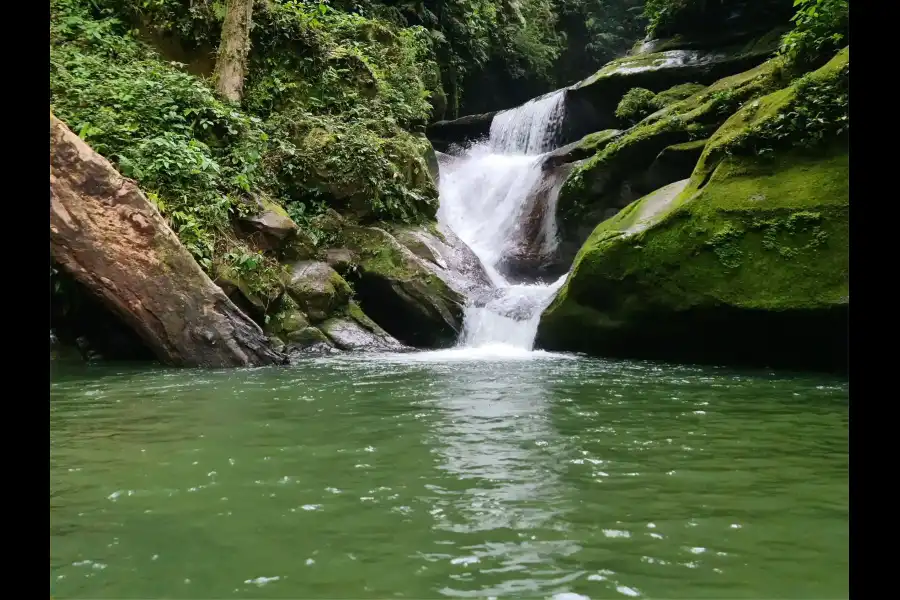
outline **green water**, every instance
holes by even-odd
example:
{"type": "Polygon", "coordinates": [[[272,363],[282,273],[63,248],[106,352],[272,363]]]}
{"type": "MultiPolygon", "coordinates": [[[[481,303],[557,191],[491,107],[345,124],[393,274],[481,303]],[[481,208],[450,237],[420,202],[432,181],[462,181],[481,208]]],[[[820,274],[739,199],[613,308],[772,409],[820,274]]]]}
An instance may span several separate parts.
{"type": "Polygon", "coordinates": [[[848,386],[846,381],[810,376],[532,356],[527,360],[449,360],[455,355],[318,359],[295,367],[221,372],[54,365],[50,409],[51,594],[56,598],[487,598],[837,598],[848,597],[848,386]]]}

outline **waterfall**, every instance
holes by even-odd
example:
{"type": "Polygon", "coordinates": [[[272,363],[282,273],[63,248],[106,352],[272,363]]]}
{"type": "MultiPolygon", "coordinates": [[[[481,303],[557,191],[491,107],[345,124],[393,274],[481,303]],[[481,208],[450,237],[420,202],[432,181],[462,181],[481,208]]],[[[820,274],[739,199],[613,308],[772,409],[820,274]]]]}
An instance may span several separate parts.
{"type": "MultiPolygon", "coordinates": [[[[524,211],[528,209],[529,196],[542,182],[542,153],[552,150],[564,113],[564,91],[558,91],[494,115],[488,139],[473,145],[454,161],[441,167],[439,220],[469,246],[482,262],[494,288],[487,296],[472,299],[466,310],[459,346],[466,348],[502,347],[523,350],[532,350],[541,313],[565,280],[565,275],[554,281],[511,282],[502,272],[501,263],[517,245],[522,244],[524,211]]],[[[543,251],[552,251],[556,245],[555,209],[557,189],[551,193],[540,229],[545,234],[541,246],[543,251]]]]}

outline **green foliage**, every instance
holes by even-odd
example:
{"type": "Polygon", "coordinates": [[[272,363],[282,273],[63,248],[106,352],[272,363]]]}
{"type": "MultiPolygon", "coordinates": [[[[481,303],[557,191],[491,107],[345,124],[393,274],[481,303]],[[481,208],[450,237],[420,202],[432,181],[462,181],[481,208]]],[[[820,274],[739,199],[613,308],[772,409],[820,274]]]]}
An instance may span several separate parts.
{"type": "Polygon", "coordinates": [[[647,21],[646,32],[649,37],[669,35],[672,30],[682,23],[701,16],[703,11],[706,7],[706,0],[646,0],[644,11],[644,16],[647,21]]]}
{"type": "Polygon", "coordinates": [[[793,19],[794,29],[784,36],[780,51],[786,58],[792,69],[798,72],[816,67],[833,54],[845,44],[849,34],[849,0],[794,0],[793,6],[798,7],[793,19]]]}
{"type": "Polygon", "coordinates": [[[645,24],[643,13],[644,0],[565,0],[559,3],[561,30],[565,33],[566,47],[557,67],[568,77],[557,78],[558,84],[565,84],[597,70],[604,64],[626,52],[642,35],[645,24]]]}
{"type": "Polygon", "coordinates": [[[332,117],[319,117],[308,113],[293,112],[280,116],[274,125],[284,133],[277,147],[266,158],[268,168],[277,176],[283,196],[291,198],[286,207],[291,215],[319,214],[325,205],[322,199],[328,199],[330,204],[366,220],[377,219],[397,220],[409,223],[420,221],[422,216],[433,217],[437,209],[437,193],[424,161],[425,140],[397,130],[386,136],[378,131],[385,123],[363,120],[346,122],[332,117]]]}
{"type": "Polygon", "coordinates": [[[615,112],[615,116],[631,125],[635,124],[650,114],[655,110],[654,100],[656,95],[650,90],[643,88],[632,88],[623,96],[618,105],[615,112]]]}
{"type": "MultiPolygon", "coordinates": [[[[399,31],[383,22],[328,10],[323,3],[271,2],[256,13],[251,73],[242,109],[220,102],[207,82],[183,71],[183,64],[164,61],[132,26],[136,14],[162,31],[175,32],[215,30],[215,19],[222,19],[216,3],[169,1],[128,3],[111,0],[51,0],[51,110],[127,176],[135,179],[199,263],[211,274],[221,267],[236,273],[254,293],[266,298],[277,288],[280,269],[275,261],[235,239],[230,220],[245,210],[250,192],[262,192],[286,208],[303,228],[329,206],[353,210],[368,217],[413,222],[435,213],[437,193],[427,171],[419,139],[401,129],[427,120],[429,95],[421,74],[428,72],[431,42],[420,27],[399,31]],[[306,134],[314,130],[328,133],[328,144],[316,145],[306,134]]],[[[309,238],[322,243],[328,242],[311,228],[309,238]]]]}
{"type": "Polygon", "coordinates": [[[86,3],[73,0],[51,1],[51,110],[96,150],[114,162],[124,175],[134,178],[156,204],[186,246],[205,268],[210,268],[216,236],[224,232],[238,196],[260,182],[260,157],[268,141],[259,120],[245,115],[220,102],[204,83],[178,70],[174,65],[163,63],[114,17],[94,18],[86,3]]]}
{"type": "Polygon", "coordinates": [[[256,14],[245,107],[260,115],[290,109],[306,110],[318,114],[341,114],[351,118],[367,118],[384,120],[399,127],[420,127],[428,120],[431,110],[430,97],[442,94],[431,41],[424,29],[416,27],[399,30],[383,21],[330,10],[320,10],[324,5],[293,0],[271,2],[256,14]]]}
{"type": "Polygon", "coordinates": [[[794,147],[812,148],[820,147],[849,134],[849,58],[834,69],[825,68],[809,73],[793,83],[790,100],[724,144],[724,150],[729,153],[744,153],[751,152],[762,156],[779,148],[794,147]]]}

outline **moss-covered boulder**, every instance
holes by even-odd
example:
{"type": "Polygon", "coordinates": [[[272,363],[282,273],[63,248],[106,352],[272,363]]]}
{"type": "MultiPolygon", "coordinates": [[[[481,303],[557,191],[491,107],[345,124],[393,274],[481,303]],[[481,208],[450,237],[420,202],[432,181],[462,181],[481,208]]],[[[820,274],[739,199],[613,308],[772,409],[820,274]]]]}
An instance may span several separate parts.
{"type": "Polygon", "coordinates": [[[285,242],[297,235],[298,227],[281,206],[263,194],[254,194],[248,202],[240,206],[241,212],[234,223],[236,232],[250,239],[262,250],[279,250],[285,242]]]}
{"type": "Polygon", "coordinates": [[[456,340],[462,325],[464,296],[427,268],[422,260],[382,228],[349,226],[343,232],[347,245],[359,255],[359,264],[352,278],[359,302],[368,315],[389,333],[405,344],[418,347],[437,347],[450,345],[456,340]]]}
{"type": "Polygon", "coordinates": [[[639,183],[639,188],[655,190],[672,182],[690,177],[707,143],[708,139],[700,139],[668,146],[659,153],[643,174],[643,178],[639,183]]]}
{"type": "Polygon", "coordinates": [[[596,355],[653,357],[717,362],[839,369],[846,365],[849,253],[849,153],[843,115],[826,112],[832,125],[819,136],[811,126],[795,127],[789,137],[779,137],[794,115],[804,115],[812,102],[821,110],[829,88],[839,90],[849,82],[849,50],[803,81],[749,103],[729,119],[710,140],[690,181],[671,185],[637,201],[595,229],[578,254],[566,283],[542,316],[536,342],[544,349],[584,351],[596,355]]]}
{"type": "Polygon", "coordinates": [[[358,257],[353,251],[346,248],[328,248],[322,252],[322,259],[337,272],[343,276],[345,276],[353,270],[358,262],[358,257]]]}
{"type": "Polygon", "coordinates": [[[310,261],[300,261],[293,265],[286,287],[288,294],[306,314],[312,322],[320,322],[336,311],[345,307],[350,298],[352,291],[347,282],[333,269],[324,262],[310,261]]]}
{"type": "Polygon", "coordinates": [[[287,337],[286,349],[289,354],[293,356],[307,354],[312,354],[317,355],[338,352],[339,350],[323,331],[317,327],[309,326],[290,333],[287,337]]]}
{"type": "Polygon", "coordinates": [[[562,136],[565,140],[577,140],[587,133],[620,126],[621,122],[615,114],[620,101],[630,89],[643,88],[652,93],[662,92],[683,84],[699,84],[708,85],[722,78],[754,68],[768,59],[778,47],[780,36],[773,34],[765,34],[746,41],[708,48],[668,48],[657,52],[633,54],[610,62],[593,75],[566,88],[566,117],[564,121],[562,136]]]}
{"type": "Polygon", "coordinates": [[[590,158],[577,161],[560,192],[557,204],[557,214],[567,259],[573,256],[571,249],[579,247],[597,224],[613,215],[624,206],[659,187],[688,176],[692,169],[689,161],[699,155],[701,140],[709,137],[741,105],[776,89],[783,84],[780,60],[774,59],[747,71],[724,78],[688,98],[671,104],[652,114],[633,127],[603,144],[590,158]],[[669,164],[678,168],[663,168],[669,164]]]}
{"type": "Polygon", "coordinates": [[[270,311],[269,318],[264,327],[264,331],[271,336],[274,336],[282,340],[286,340],[292,333],[305,328],[309,326],[309,321],[306,315],[302,311],[296,301],[295,302],[288,294],[280,299],[279,311],[270,311]]]}
{"type": "Polygon", "coordinates": [[[268,287],[266,292],[255,291],[245,277],[228,264],[222,261],[217,261],[214,265],[213,270],[214,276],[213,281],[219,286],[229,299],[233,302],[249,317],[259,324],[263,324],[270,307],[275,306],[283,296],[284,288],[280,285],[268,287]]]}
{"type": "Polygon", "coordinates": [[[572,163],[589,158],[599,152],[624,133],[621,129],[608,129],[588,134],[579,140],[547,153],[542,161],[542,168],[546,170],[563,164],[572,163]]]}

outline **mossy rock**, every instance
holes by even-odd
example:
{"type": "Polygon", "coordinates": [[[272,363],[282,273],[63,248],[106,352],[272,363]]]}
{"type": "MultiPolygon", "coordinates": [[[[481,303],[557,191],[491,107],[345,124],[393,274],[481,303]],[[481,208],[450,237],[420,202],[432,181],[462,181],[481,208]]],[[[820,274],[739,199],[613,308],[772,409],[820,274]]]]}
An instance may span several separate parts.
{"type": "Polygon", "coordinates": [[[846,323],[849,301],[849,152],[846,136],[812,148],[783,147],[762,156],[747,152],[727,153],[715,150],[790,108],[795,85],[748,104],[725,123],[706,145],[702,160],[677,196],[664,189],[642,198],[596,228],[577,255],[567,282],[542,316],[537,339],[539,347],[556,350],[576,350],[598,355],[651,357],[678,360],[840,370],[846,366],[846,323]]]}
{"type": "Polygon", "coordinates": [[[298,226],[288,215],[284,208],[264,194],[253,194],[250,201],[245,204],[245,214],[237,217],[235,224],[237,232],[243,236],[252,240],[256,246],[265,251],[277,251],[288,241],[295,237],[298,231],[298,226]]]}
{"type": "Polygon", "coordinates": [[[291,333],[287,337],[286,349],[290,355],[298,356],[307,355],[325,355],[339,352],[339,350],[335,345],[319,328],[310,326],[291,333]]]}
{"type": "Polygon", "coordinates": [[[754,68],[769,59],[779,47],[779,37],[767,33],[748,40],[706,48],[667,48],[658,52],[633,54],[612,61],[591,76],[566,88],[566,117],[563,127],[565,141],[576,140],[587,133],[621,126],[614,113],[624,94],[634,88],[644,88],[656,94],[684,84],[697,84],[708,85],[722,78],[754,68]]]}
{"type": "Polygon", "coordinates": [[[347,282],[333,269],[324,262],[310,261],[301,261],[294,264],[291,270],[290,277],[286,284],[287,293],[308,316],[312,322],[319,322],[324,320],[333,313],[344,308],[352,295],[352,290],[347,282]]]}
{"type": "Polygon", "coordinates": [[[264,328],[267,333],[283,340],[287,339],[292,333],[305,328],[309,326],[309,321],[296,302],[290,296],[286,296],[281,299],[279,310],[270,316],[264,328]]]}
{"type": "Polygon", "coordinates": [[[293,346],[299,346],[304,347],[320,343],[331,344],[328,338],[319,328],[308,326],[303,328],[293,331],[286,336],[288,342],[293,346]]]}
{"type": "Polygon", "coordinates": [[[455,342],[461,329],[465,298],[422,265],[417,257],[385,230],[379,228],[354,226],[345,228],[344,233],[348,246],[359,255],[359,264],[353,277],[358,299],[365,312],[390,334],[405,344],[417,347],[435,347],[448,346],[455,342]]]}
{"type": "Polygon", "coordinates": [[[328,320],[321,325],[322,330],[333,344],[342,350],[355,351],[393,351],[400,350],[404,347],[396,340],[367,319],[364,320],[372,325],[374,329],[367,327],[360,323],[358,319],[346,317],[337,317],[328,320]]]}
{"type": "Polygon", "coordinates": [[[642,189],[657,189],[666,185],[671,182],[689,178],[704,150],[708,139],[700,139],[669,146],[661,151],[644,173],[641,185],[642,189]]]}
{"type": "Polygon", "coordinates": [[[660,154],[668,148],[684,150],[697,148],[686,144],[696,143],[708,137],[744,103],[768,93],[781,86],[781,59],[773,59],[748,71],[724,78],[688,98],[671,104],[645,118],[641,122],[602,146],[593,156],[577,163],[560,191],[557,214],[564,240],[580,246],[595,225],[631,202],[657,188],[687,176],[682,168],[662,178],[666,173],[660,170],[648,178],[646,174],[660,154]]]}
{"type": "Polygon", "coordinates": [[[359,260],[357,255],[352,250],[345,248],[328,248],[321,253],[321,259],[334,269],[337,272],[343,276],[347,276],[356,266],[359,260]]]}
{"type": "Polygon", "coordinates": [[[280,284],[270,288],[267,295],[254,292],[248,282],[236,271],[228,265],[222,262],[216,262],[212,270],[215,274],[214,281],[232,301],[246,314],[259,324],[264,324],[266,315],[272,306],[276,306],[282,297],[284,289],[280,284]]]}
{"type": "Polygon", "coordinates": [[[291,139],[297,150],[290,160],[292,165],[289,186],[301,198],[311,193],[327,199],[330,205],[354,218],[369,221],[384,219],[413,222],[434,217],[437,210],[437,187],[430,173],[427,159],[431,146],[426,138],[400,130],[381,135],[352,122],[348,125],[334,123],[313,125],[301,122],[293,125],[294,131],[291,139]]]}
{"type": "Polygon", "coordinates": [[[562,164],[576,162],[590,157],[601,151],[614,140],[623,134],[623,130],[615,129],[608,129],[602,131],[591,133],[578,140],[546,154],[541,167],[545,169],[556,167],[562,164]]]}
{"type": "Polygon", "coordinates": [[[295,262],[301,260],[313,259],[317,254],[316,241],[311,237],[310,233],[302,229],[298,229],[295,235],[286,241],[282,247],[279,254],[281,262],[295,262]]]}

